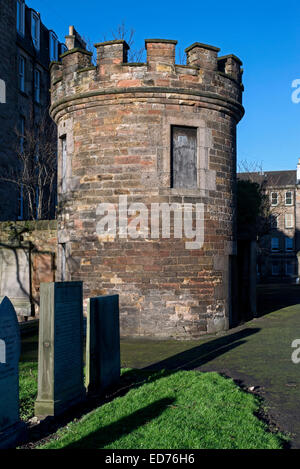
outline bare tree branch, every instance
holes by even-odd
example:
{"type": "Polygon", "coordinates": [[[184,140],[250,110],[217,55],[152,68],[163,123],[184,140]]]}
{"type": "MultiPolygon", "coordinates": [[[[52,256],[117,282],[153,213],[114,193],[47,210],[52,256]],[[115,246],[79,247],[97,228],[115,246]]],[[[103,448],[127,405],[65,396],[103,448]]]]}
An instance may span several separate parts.
{"type": "Polygon", "coordinates": [[[47,111],[40,115],[37,123],[31,113],[25,124],[24,132],[22,135],[19,129],[15,128],[16,139],[16,143],[13,149],[17,159],[10,165],[2,169],[0,176],[0,181],[15,185],[23,195],[26,218],[31,219],[44,219],[50,217],[50,211],[54,212],[54,208],[56,193],[57,163],[57,137],[56,126],[49,117],[47,111]]]}

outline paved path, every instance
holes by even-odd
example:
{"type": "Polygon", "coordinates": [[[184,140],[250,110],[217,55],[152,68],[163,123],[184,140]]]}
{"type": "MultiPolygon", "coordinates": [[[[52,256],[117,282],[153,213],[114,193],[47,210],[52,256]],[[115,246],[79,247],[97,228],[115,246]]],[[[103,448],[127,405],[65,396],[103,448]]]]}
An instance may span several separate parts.
{"type": "Polygon", "coordinates": [[[266,315],[221,335],[209,337],[194,342],[131,340],[121,340],[122,360],[122,366],[141,368],[146,367],[153,368],[178,369],[198,369],[202,371],[217,371],[238,380],[245,386],[257,386],[259,394],[264,398],[268,413],[277,424],[280,430],[290,433],[292,439],[291,448],[300,448],[300,364],[294,364],[291,359],[293,350],[291,344],[296,339],[300,339],[300,304],[294,305],[266,315]]]}

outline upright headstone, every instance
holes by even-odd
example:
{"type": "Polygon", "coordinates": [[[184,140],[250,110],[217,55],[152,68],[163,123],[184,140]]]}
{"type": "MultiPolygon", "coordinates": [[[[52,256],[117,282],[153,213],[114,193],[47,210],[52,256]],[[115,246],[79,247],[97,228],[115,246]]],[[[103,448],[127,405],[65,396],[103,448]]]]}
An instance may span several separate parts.
{"type": "Polygon", "coordinates": [[[42,283],[40,289],[40,310],[39,343],[38,384],[38,395],[35,405],[35,415],[40,418],[44,418],[48,416],[55,416],[64,412],[84,399],[86,394],[84,385],[83,366],[83,323],[82,282],[54,282],[50,283],[42,283]]]}
{"type": "Polygon", "coordinates": [[[89,394],[101,394],[104,390],[118,381],[120,377],[120,338],[119,315],[119,298],[118,295],[104,296],[89,299],[87,323],[86,358],[86,385],[89,394]]]}
{"type": "Polygon", "coordinates": [[[25,424],[20,421],[19,414],[19,369],[20,347],[20,333],[16,313],[12,304],[6,296],[0,306],[0,449],[15,447],[24,435],[25,428],[25,424]]]}

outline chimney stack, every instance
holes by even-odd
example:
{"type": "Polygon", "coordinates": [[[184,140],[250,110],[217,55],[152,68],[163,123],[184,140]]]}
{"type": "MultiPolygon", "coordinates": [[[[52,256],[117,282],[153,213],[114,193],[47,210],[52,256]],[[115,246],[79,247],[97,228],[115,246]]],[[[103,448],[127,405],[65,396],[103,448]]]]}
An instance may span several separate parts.
{"type": "Polygon", "coordinates": [[[297,166],[297,174],[296,179],[297,179],[296,183],[299,184],[300,182],[300,158],[299,158],[297,166]]]}

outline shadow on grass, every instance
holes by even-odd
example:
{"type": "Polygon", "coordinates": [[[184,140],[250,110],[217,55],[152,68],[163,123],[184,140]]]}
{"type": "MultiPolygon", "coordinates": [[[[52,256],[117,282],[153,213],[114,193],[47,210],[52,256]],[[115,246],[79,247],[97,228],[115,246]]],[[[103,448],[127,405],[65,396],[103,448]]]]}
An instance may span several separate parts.
{"type": "Polygon", "coordinates": [[[128,416],[121,419],[109,425],[102,427],[77,441],[65,446],[64,449],[84,449],[82,448],[97,449],[102,448],[114,442],[123,436],[129,434],[135,430],[161,415],[166,408],[174,403],[174,398],[164,398],[134,412],[128,416]]]}
{"type": "Polygon", "coordinates": [[[38,360],[38,335],[22,338],[21,347],[21,353],[20,362],[24,363],[27,362],[37,362],[38,360]]]}
{"type": "MultiPolygon", "coordinates": [[[[121,379],[117,385],[105,392],[105,396],[88,400],[81,406],[71,409],[61,418],[57,418],[52,421],[50,426],[41,424],[39,428],[34,428],[29,438],[31,442],[40,440],[47,437],[52,434],[60,428],[66,425],[75,418],[79,418],[100,406],[118,397],[124,396],[130,389],[138,388],[144,384],[157,381],[162,378],[170,375],[180,370],[192,370],[197,368],[227,352],[236,348],[246,343],[247,338],[260,331],[260,328],[249,328],[225,336],[214,339],[180,353],[174,355],[144,368],[141,370],[130,370],[123,373],[121,379]]],[[[168,403],[164,400],[137,412],[126,418],[116,422],[107,428],[103,428],[94,434],[85,437],[74,444],[77,447],[91,447],[90,444],[104,446],[109,444],[109,441],[114,441],[120,437],[124,427],[128,433],[139,426],[144,424],[147,419],[152,418],[162,412],[168,403]],[[90,441],[87,446],[87,439],[90,441]]],[[[72,443],[68,448],[76,447],[72,443]]],[[[149,341],[149,347],[151,347],[151,341],[149,341]]],[[[29,350],[32,345],[28,345],[29,350]]]]}

